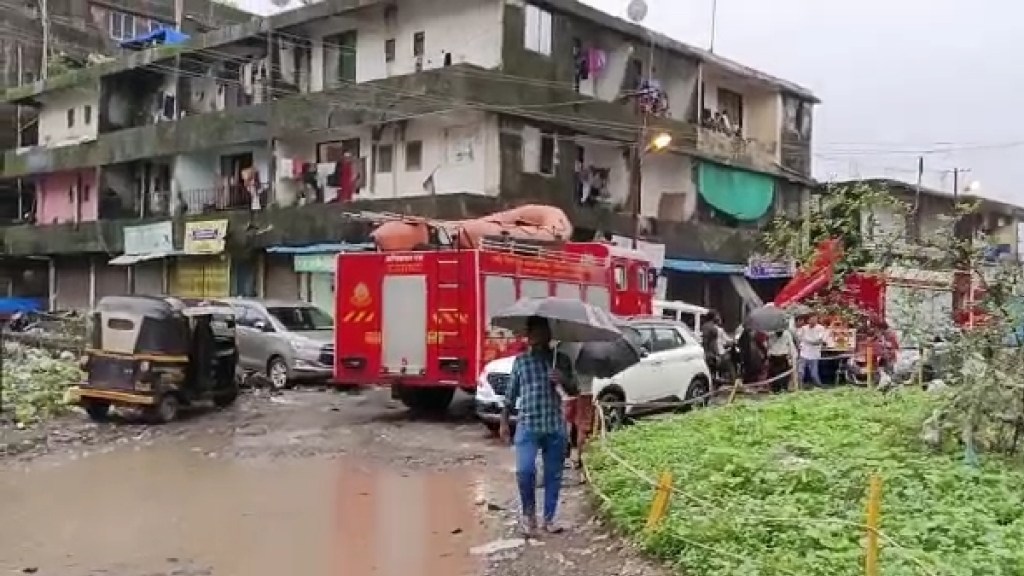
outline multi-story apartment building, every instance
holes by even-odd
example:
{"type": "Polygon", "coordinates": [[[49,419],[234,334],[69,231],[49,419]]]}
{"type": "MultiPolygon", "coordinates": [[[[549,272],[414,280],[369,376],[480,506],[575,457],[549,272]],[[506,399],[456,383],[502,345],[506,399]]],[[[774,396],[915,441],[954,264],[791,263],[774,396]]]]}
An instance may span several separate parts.
{"type": "Polygon", "coordinates": [[[0,177],[32,186],[31,221],[3,230],[3,253],[9,257],[47,256],[49,295],[54,307],[85,306],[110,291],[161,289],[220,295],[230,292],[330,301],[329,253],[364,240],[369,224],[362,211],[407,213],[438,218],[462,218],[528,202],[552,203],[568,212],[581,239],[603,234],[641,237],[665,245],[670,295],[688,284],[701,286],[697,301],[739,311],[745,264],[756,227],[775,214],[801,212],[810,184],[811,117],[816,98],[805,89],[610,16],[572,0],[328,0],[304,8],[194,36],[186,44],[154,46],[93,67],[8,90],[4,100],[39,110],[38,145],[4,153],[0,177]],[[361,174],[356,190],[339,186],[336,174],[346,169],[361,174]]]}

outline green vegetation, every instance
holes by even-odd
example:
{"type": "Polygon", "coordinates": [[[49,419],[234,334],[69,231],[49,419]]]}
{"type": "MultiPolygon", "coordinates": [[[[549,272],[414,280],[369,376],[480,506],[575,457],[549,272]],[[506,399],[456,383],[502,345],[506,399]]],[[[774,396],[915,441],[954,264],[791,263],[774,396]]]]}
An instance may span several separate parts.
{"type": "Polygon", "coordinates": [[[69,409],[63,398],[69,387],[80,383],[85,376],[75,363],[75,357],[66,352],[63,359],[55,358],[53,354],[44,350],[13,343],[5,343],[3,363],[2,399],[5,413],[13,412],[16,421],[21,424],[30,424],[59,415],[69,409]]]}
{"type": "Polygon", "coordinates": [[[1017,462],[992,455],[975,468],[964,463],[964,450],[952,441],[941,451],[932,450],[921,441],[922,427],[938,398],[910,390],[889,394],[856,390],[791,394],[767,402],[747,403],[697,412],[686,416],[627,429],[608,438],[608,448],[642,472],[654,476],[666,469],[673,471],[676,488],[665,523],[651,536],[641,536],[653,491],[599,446],[593,446],[590,464],[595,489],[611,499],[603,509],[619,528],[642,539],[647,551],[674,564],[680,573],[704,576],[788,574],[833,576],[862,574],[866,496],[870,474],[877,471],[883,479],[881,573],[885,575],[935,574],[956,575],[981,574],[992,576],[1024,573],[1024,471],[1017,462]]]}

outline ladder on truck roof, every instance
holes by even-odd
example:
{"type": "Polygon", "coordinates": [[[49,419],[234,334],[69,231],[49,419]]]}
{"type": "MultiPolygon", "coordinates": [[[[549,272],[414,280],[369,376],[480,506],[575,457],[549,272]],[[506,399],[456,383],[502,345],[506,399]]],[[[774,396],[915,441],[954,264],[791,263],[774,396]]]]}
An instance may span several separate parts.
{"type": "Polygon", "coordinates": [[[610,265],[610,258],[606,256],[596,257],[592,255],[568,252],[563,249],[564,243],[553,241],[535,241],[507,238],[483,237],[480,242],[479,249],[483,251],[509,254],[547,260],[567,264],[580,264],[606,266],[610,265]]]}

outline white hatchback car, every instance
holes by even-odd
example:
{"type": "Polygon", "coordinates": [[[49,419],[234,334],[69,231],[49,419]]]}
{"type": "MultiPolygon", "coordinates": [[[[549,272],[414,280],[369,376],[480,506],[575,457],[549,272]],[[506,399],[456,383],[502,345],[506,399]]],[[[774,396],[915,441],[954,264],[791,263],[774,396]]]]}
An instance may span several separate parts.
{"type": "MultiPolygon", "coordinates": [[[[617,427],[631,417],[664,410],[663,404],[671,402],[690,401],[690,406],[707,406],[711,390],[711,380],[703,349],[694,334],[684,323],[660,318],[645,317],[629,319],[626,323],[641,334],[647,354],[640,362],[609,379],[595,380],[593,392],[600,401],[612,403],[627,403],[629,408],[616,407],[605,410],[605,418],[610,428],[617,427]]],[[[489,428],[496,428],[503,404],[513,357],[497,359],[487,364],[479,377],[476,395],[476,414],[489,428]]]]}

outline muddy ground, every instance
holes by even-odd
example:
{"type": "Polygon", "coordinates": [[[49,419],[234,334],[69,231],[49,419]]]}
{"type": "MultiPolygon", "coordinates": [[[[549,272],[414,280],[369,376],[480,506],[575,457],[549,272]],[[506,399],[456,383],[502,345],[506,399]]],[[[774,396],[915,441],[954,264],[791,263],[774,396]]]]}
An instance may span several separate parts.
{"type": "Polygon", "coordinates": [[[358,576],[432,576],[525,575],[650,576],[663,574],[606,531],[594,518],[587,494],[572,471],[567,473],[560,519],[571,528],[567,533],[524,543],[514,534],[517,509],[511,449],[498,443],[471,416],[471,400],[461,397],[445,419],[417,419],[378,390],[357,395],[328,390],[304,391],[274,396],[248,394],[226,411],[200,411],[177,423],[159,427],[123,422],[95,426],[77,415],[37,429],[20,431],[0,426],[0,572],[69,576],[278,576],[282,574],[358,576]]]}

